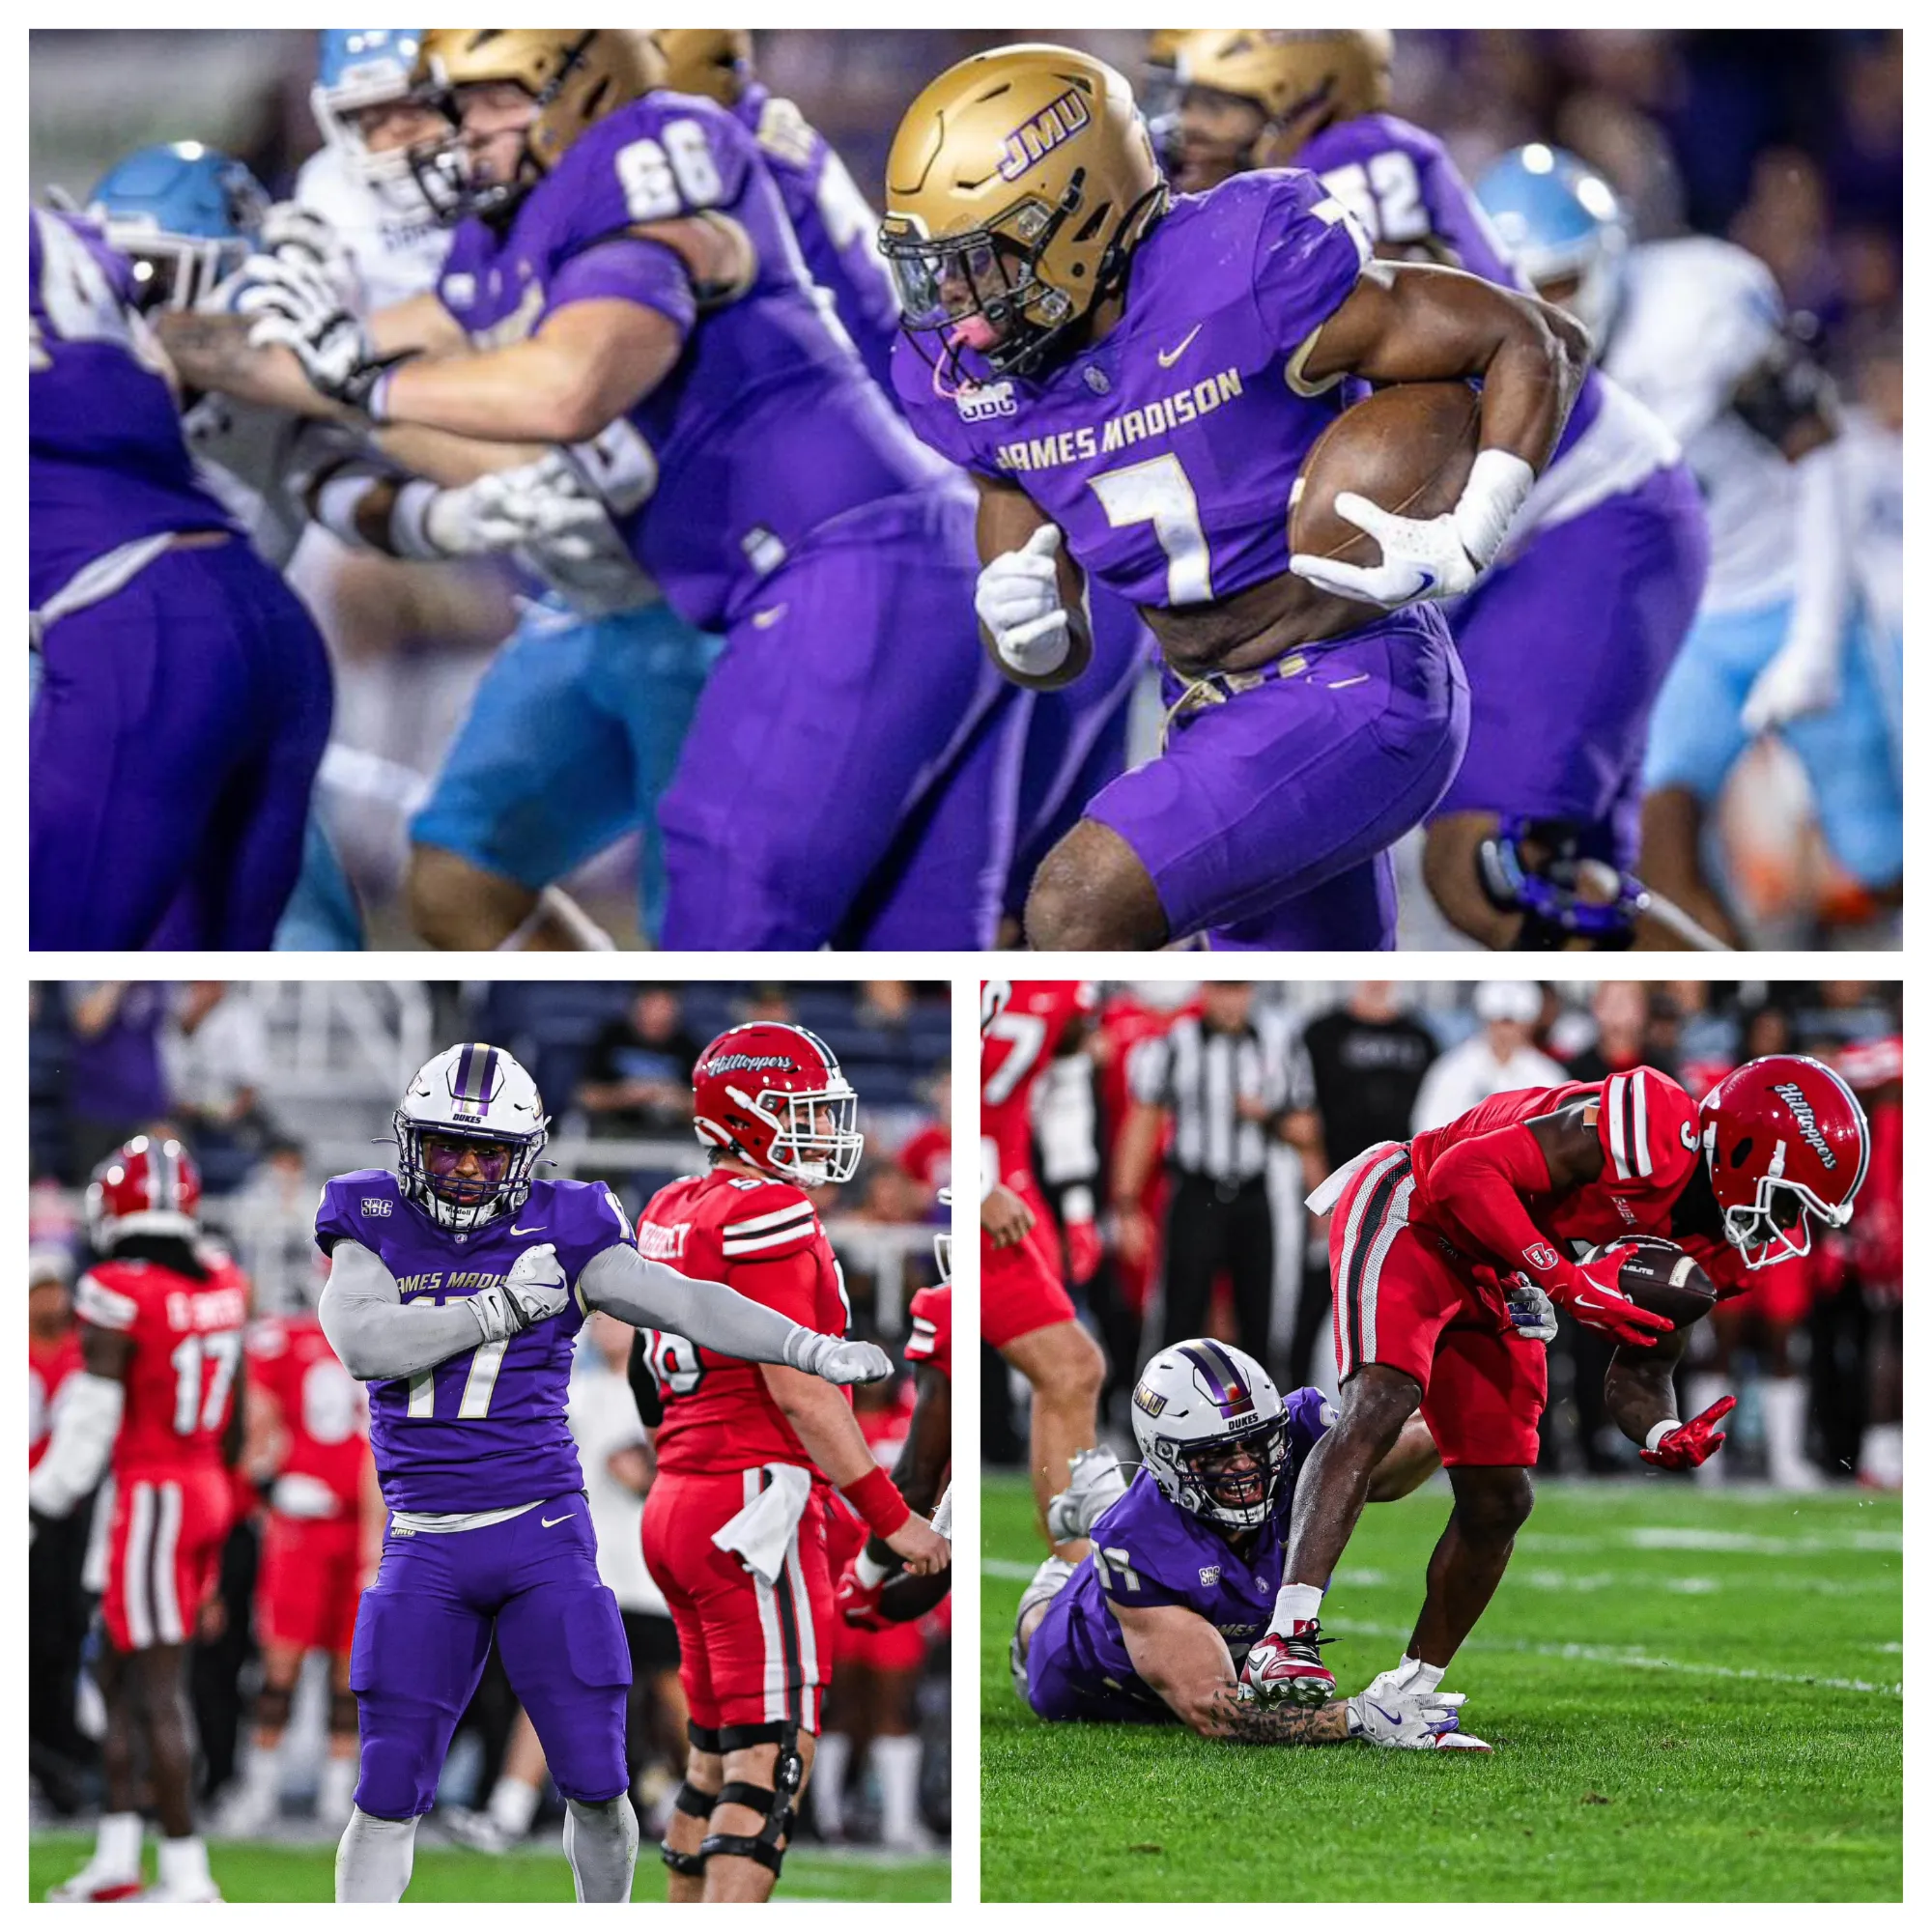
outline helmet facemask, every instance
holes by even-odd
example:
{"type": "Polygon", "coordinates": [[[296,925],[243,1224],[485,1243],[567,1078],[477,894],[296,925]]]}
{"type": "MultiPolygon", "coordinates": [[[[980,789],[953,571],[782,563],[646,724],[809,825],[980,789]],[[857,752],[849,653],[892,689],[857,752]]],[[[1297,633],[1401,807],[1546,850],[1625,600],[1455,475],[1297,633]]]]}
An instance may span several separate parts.
{"type": "Polygon", "coordinates": [[[1814,1214],[1826,1229],[1843,1228],[1851,1219],[1852,1208],[1849,1203],[1833,1208],[1800,1183],[1769,1174],[1759,1179],[1753,1204],[1728,1207],[1723,1211],[1724,1236],[1742,1256],[1747,1268],[1753,1270],[1810,1254],[1812,1245],[1811,1218],[1814,1214]]]}
{"type": "Polygon", "coordinates": [[[771,1150],[764,1165],[805,1189],[845,1182],[856,1174],[865,1140],[857,1125],[858,1095],[841,1075],[836,1074],[825,1089],[812,1093],[794,1093],[767,1088],[753,1096],[738,1088],[729,1089],[732,1099],[764,1122],[772,1132],[771,1150]]]}
{"type": "Polygon", "coordinates": [[[398,1109],[393,1122],[400,1153],[399,1172],[406,1197],[419,1205],[440,1226],[466,1233],[500,1216],[517,1212],[527,1198],[535,1165],[548,1138],[544,1131],[520,1137],[490,1128],[469,1129],[445,1123],[413,1121],[398,1109]],[[467,1154],[473,1155],[478,1172],[470,1177],[457,1172],[467,1154]]]}
{"type": "MultiPolygon", "coordinates": [[[[510,180],[481,183],[476,176],[462,121],[461,105],[455,87],[430,86],[422,97],[434,104],[448,124],[448,131],[440,140],[419,144],[403,151],[406,166],[429,213],[440,227],[452,227],[472,216],[499,229],[507,224],[544,172],[530,148],[527,129],[524,135],[519,158],[510,180]]],[[[535,108],[529,126],[536,126],[535,108]]]]}
{"type": "Polygon", "coordinates": [[[1288,1460],[1288,1417],[1285,1410],[1208,1441],[1185,1442],[1158,1439],[1147,1457],[1157,1476],[1164,1472],[1169,1479],[1161,1486],[1180,1508],[1218,1526],[1238,1530],[1258,1528],[1269,1519],[1288,1460]],[[1229,1463],[1237,1463],[1243,1466],[1230,1470],[1229,1463]]]}

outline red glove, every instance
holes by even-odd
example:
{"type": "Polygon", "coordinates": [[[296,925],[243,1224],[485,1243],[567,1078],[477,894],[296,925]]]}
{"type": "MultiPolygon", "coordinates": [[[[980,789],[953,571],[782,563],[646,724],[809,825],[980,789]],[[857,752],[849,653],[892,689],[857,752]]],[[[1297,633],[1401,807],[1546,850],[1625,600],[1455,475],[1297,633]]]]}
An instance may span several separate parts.
{"type": "Polygon", "coordinates": [[[1725,1434],[1714,1427],[1736,1407],[1736,1398],[1726,1395],[1690,1421],[1679,1423],[1659,1438],[1655,1447],[1641,1450],[1641,1461],[1668,1469],[1694,1468],[1710,1459],[1726,1439],[1725,1434]]]}
{"type": "Polygon", "coordinates": [[[1572,1264],[1554,1273],[1546,1284],[1551,1298],[1583,1324],[1609,1334],[1621,1345],[1641,1348],[1654,1347],[1659,1335],[1672,1328],[1669,1319],[1639,1307],[1617,1285],[1622,1262],[1636,1249],[1634,1243],[1623,1242],[1603,1251],[1587,1264],[1572,1264]]]}
{"type": "Polygon", "coordinates": [[[855,1629],[878,1631],[892,1627],[880,1612],[881,1593],[888,1578],[868,1586],[857,1577],[855,1565],[848,1565],[838,1579],[837,1594],[837,1607],[844,1622],[855,1629]]]}
{"type": "Polygon", "coordinates": [[[1073,1285],[1078,1286],[1091,1280],[1100,1267],[1103,1257],[1103,1243],[1096,1225],[1094,1221],[1069,1220],[1065,1226],[1065,1232],[1069,1268],[1073,1285]]]}

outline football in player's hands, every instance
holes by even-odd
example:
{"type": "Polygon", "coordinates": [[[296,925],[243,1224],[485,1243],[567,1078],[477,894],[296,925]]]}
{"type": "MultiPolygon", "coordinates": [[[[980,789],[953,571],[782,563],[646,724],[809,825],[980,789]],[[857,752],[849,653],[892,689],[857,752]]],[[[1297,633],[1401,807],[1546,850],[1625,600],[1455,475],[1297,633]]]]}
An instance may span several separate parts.
{"type": "Polygon", "coordinates": [[[1586,1259],[1593,1261],[1612,1248],[1625,1250],[1616,1276],[1618,1289],[1639,1307],[1667,1319],[1673,1330],[1686,1328],[1709,1313],[1717,1297],[1716,1285],[1695,1259],[1676,1243],[1657,1236],[1635,1236],[1598,1248],[1586,1259]]]}

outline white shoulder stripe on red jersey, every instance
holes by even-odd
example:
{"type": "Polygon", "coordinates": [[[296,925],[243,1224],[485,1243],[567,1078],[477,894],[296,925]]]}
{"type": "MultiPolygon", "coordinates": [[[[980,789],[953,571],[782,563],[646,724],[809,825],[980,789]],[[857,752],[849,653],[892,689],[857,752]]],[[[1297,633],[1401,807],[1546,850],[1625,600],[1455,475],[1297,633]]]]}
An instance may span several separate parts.
{"type": "Polygon", "coordinates": [[[815,1211],[809,1201],[800,1200],[768,1213],[740,1221],[724,1226],[722,1232],[727,1237],[744,1235],[753,1235],[790,1221],[812,1217],[815,1211]]]}
{"type": "Polygon", "coordinates": [[[83,1275],[75,1290],[75,1309],[80,1318],[99,1327],[116,1330],[131,1329],[138,1316],[138,1304],[131,1298],[110,1289],[93,1273],[83,1275]]]}
{"type": "Polygon", "coordinates": [[[722,1252],[726,1259],[749,1255],[809,1239],[815,1231],[815,1222],[809,1220],[760,1236],[722,1241],[722,1252]]]}

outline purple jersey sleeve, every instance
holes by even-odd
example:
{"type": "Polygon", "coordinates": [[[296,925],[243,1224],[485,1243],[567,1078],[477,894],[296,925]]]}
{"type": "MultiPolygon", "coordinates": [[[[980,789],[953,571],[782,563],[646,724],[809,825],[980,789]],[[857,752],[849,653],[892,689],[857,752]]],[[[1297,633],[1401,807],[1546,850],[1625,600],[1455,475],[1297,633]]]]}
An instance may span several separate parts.
{"type": "Polygon", "coordinates": [[[1248,176],[1267,197],[1257,223],[1252,276],[1253,298],[1267,337],[1282,351],[1293,352],[1332,316],[1351,293],[1373,252],[1370,241],[1354,218],[1317,176],[1297,170],[1248,176]]]}
{"type": "MultiPolygon", "coordinates": [[[[611,1189],[603,1182],[560,1180],[543,1184],[547,1203],[534,1187],[530,1201],[551,1218],[547,1232],[572,1283],[590,1259],[613,1245],[629,1245],[635,1237],[628,1217],[611,1189]]],[[[521,1224],[529,1220],[527,1211],[516,1217],[521,1224]]]]}
{"type": "Polygon", "coordinates": [[[330,1254],[338,1241],[348,1239],[375,1249],[370,1223],[384,1224],[394,1220],[402,1205],[394,1175],[384,1170],[363,1170],[333,1178],[324,1185],[315,1222],[315,1241],[325,1254],[330,1254]]]}
{"type": "Polygon", "coordinates": [[[891,350],[890,372],[893,387],[908,423],[925,446],[961,468],[994,477],[1001,475],[992,456],[992,440],[972,434],[973,422],[991,423],[1002,407],[1012,413],[1011,384],[995,381],[954,386],[935,366],[925,349],[902,332],[891,350]]]}
{"type": "Polygon", "coordinates": [[[1288,1415],[1292,1466],[1298,1470],[1335,1421],[1335,1411],[1318,1387],[1308,1386],[1292,1392],[1283,1405],[1288,1415]]]}
{"type": "Polygon", "coordinates": [[[547,316],[575,302],[596,299],[622,299],[647,307],[667,317],[676,327],[681,340],[695,327],[698,311],[690,277],[682,259],[668,245],[635,236],[609,239],[566,260],[550,285],[544,312],[547,316]]]}

